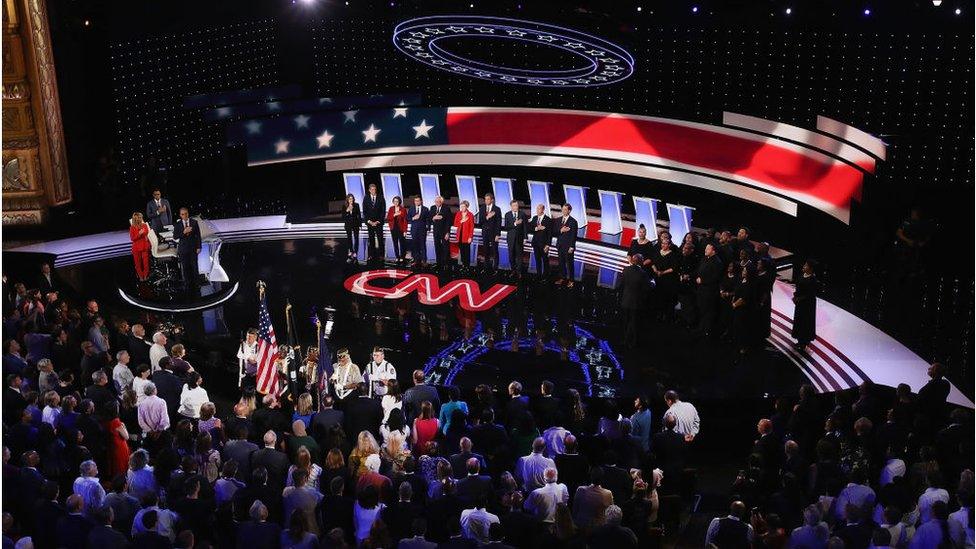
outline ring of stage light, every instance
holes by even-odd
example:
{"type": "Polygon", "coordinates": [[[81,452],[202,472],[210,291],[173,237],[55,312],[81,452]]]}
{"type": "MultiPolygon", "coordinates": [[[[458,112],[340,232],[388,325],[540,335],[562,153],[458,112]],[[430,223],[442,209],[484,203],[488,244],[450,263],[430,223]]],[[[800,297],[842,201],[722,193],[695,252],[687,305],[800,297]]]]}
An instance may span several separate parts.
{"type": "Polygon", "coordinates": [[[532,86],[574,88],[610,85],[628,79],[634,73],[634,59],[624,48],[601,38],[572,29],[533,21],[483,16],[430,16],[404,21],[395,28],[393,38],[394,45],[402,54],[431,67],[460,75],[502,83],[532,86]],[[557,68],[542,70],[521,69],[477,61],[450,51],[450,43],[458,40],[511,41],[553,48],[579,59],[580,65],[569,69],[557,68]]]}

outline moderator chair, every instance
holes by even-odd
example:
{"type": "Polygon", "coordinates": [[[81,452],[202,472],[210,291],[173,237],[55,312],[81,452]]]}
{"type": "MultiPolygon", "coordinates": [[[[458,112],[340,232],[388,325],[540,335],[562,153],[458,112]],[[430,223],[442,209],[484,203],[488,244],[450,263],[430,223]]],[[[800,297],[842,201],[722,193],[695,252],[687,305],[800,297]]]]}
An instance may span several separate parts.
{"type": "Polygon", "coordinates": [[[159,237],[151,227],[147,235],[151,245],[151,253],[153,260],[154,285],[158,287],[166,287],[175,286],[177,282],[174,272],[173,265],[177,259],[177,253],[175,248],[160,246],[159,237]]]}

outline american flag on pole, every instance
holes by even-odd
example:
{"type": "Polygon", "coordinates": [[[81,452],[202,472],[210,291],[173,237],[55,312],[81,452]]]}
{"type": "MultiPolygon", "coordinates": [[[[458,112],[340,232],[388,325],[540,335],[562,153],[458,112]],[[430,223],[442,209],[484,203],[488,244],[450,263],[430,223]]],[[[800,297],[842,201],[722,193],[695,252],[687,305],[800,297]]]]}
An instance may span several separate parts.
{"type": "Polygon", "coordinates": [[[275,335],[265,297],[263,292],[260,299],[259,313],[257,378],[256,383],[258,392],[262,394],[273,392],[277,394],[279,390],[279,375],[274,363],[278,350],[275,335]]]}

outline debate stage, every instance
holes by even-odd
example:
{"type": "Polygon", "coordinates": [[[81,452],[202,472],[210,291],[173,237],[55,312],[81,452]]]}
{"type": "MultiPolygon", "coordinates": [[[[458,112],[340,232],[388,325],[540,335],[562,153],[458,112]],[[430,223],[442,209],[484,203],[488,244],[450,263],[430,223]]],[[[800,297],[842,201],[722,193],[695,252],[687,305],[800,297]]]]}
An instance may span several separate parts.
{"type": "MultiPolygon", "coordinates": [[[[824,393],[852,388],[867,380],[888,387],[907,382],[916,392],[926,381],[927,362],[867,322],[822,299],[818,300],[817,339],[803,354],[791,348],[792,286],[782,279],[774,287],[772,335],[765,346],[739,359],[728,343],[700,338],[681,324],[646,317],[637,349],[625,348],[615,278],[626,262],[626,249],[618,244],[582,238],[578,244],[575,288],[561,288],[531,276],[518,285],[503,268],[496,276],[476,269],[468,273],[431,273],[442,291],[455,280],[472,280],[484,294],[497,284],[516,287],[486,311],[467,311],[456,298],[428,304],[410,292],[392,299],[350,293],[346,281],[368,269],[363,263],[345,263],[344,233],[340,223],[288,223],[285,216],[262,216],[208,221],[222,246],[219,260],[231,281],[204,286],[203,296],[220,296],[222,301],[199,311],[183,311],[188,303],[201,301],[201,296],[166,301],[144,296],[155,305],[138,313],[183,323],[191,350],[216,368],[226,368],[231,379],[239,333],[257,320],[256,280],[265,280],[278,341],[288,341],[283,309],[287,300],[294,304],[296,342],[305,346],[315,343],[314,314],[330,307],[336,310],[332,345],[349,347],[356,362],[365,363],[372,345],[385,346],[402,382],[409,379],[409,370],[422,367],[433,382],[470,387],[483,383],[500,389],[516,378],[532,389],[544,378],[591,396],[624,397],[649,388],[676,387],[696,399],[750,399],[795,392],[799,384],[808,382],[824,393]]],[[[25,246],[13,251],[52,254],[65,277],[78,288],[102,288],[101,301],[139,311],[139,305],[124,301],[122,294],[134,295],[128,235],[120,231],[25,246]]],[[[972,402],[954,386],[949,401],[972,408],[972,402]]],[[[376,281],[377,287],[391,287],[395,281],[376,281]]],[[[502,243],[502,265],[507,264],[502,243]]]]}

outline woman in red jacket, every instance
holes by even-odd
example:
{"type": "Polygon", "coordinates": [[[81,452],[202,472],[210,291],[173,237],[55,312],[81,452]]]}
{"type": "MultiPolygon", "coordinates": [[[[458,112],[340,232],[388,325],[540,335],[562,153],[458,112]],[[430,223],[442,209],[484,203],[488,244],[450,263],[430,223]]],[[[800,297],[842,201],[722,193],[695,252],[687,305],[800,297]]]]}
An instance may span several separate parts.
{"type": "Polygon", "coordinates": [[[149,267],[150,243],[148,237],[149,228],[148,224],[144,222],[143,215],[139,212],[135,212],[130,222],[130,239],[132,243],[132,251],[136,274],[139,281],[146,281],[149,276],[149,267]]]}
{"type": "Polygon", "coordinates": [[[458,213],[456,213],[453,225],[456,230],[459,253],[462,265],[466,267],[470,266],[471,257],[470,254],[474,230],[474,217],[472,213],[468,211],[469,205],[469,201],[461,201],[458,213]]]}
{"type": "Polygon", "coordinates": [[[406,243],[405,234],[407,226],[406,221],[406,209],[402,207],[402,202],[401,197],[397,196],[392,199],[392,206],[388,209],[387,220],[391,233],[395,255],[398,261],[404,260],[406,252],[406,243]]]}

